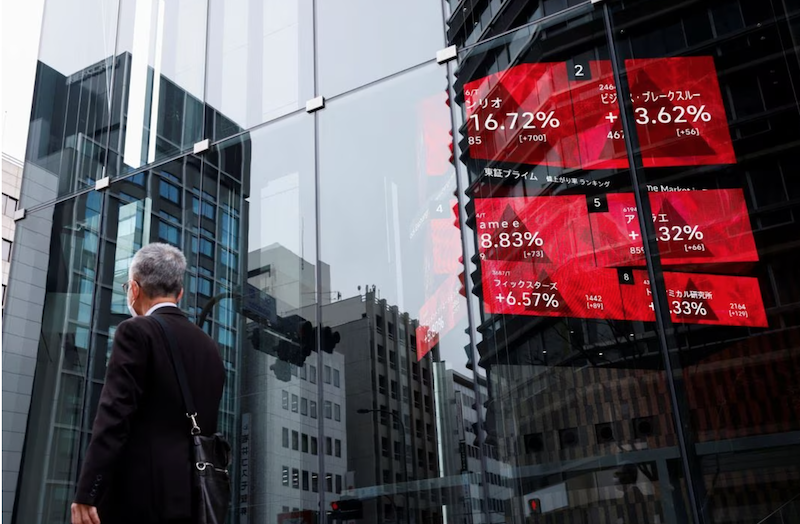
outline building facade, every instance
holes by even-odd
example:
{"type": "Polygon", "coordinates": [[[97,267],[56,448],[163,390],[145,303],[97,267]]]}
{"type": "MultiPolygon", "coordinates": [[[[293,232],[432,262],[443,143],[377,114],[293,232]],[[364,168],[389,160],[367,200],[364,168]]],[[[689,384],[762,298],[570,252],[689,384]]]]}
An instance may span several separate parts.
{"type": "Polygon", "coordinates": [[[332,502],[354,497],[362,502],[365,522],[466,523],[725,523],[800,522],[800,287],[798,283],[800,189],[791,167],[800,142],[800,2],[743,0],[413,0],[389,5],[367,0],[244,1],[202,0],[46,1],[28,144],[17,205],[4,207],[4,226],[15,224],[3,314],[3,522],[23,524],[66,523],[117,326],[128,317],[122,286],[134,251],[152,241],[181,246],[189,263],[181,307],[218,342],[228,373],[218,428],[234,443],[232,523],[328,522],[332,502]]]}
{"type": "Polygon", "coordinates": [[[5,292],[8,284],[9,266],[14,239],[15,225],[14,221],[19,199],[23,164],[18,160],[3,154],[2,161],[3,177],[2,200],[3,223],[2,238],[3,247],[2,292],[2,301],[3,307],[5,302],[5,292]]]}

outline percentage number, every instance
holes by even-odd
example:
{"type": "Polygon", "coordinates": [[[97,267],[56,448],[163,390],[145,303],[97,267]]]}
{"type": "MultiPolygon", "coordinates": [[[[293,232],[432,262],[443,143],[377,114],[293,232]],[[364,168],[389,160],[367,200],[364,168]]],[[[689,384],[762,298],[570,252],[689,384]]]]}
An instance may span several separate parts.
{"type": "Polygon", "coordinates": [[[518,299],[511,291],[506,295],[501,294],[496,297],[499,303],[505,303],[510,306],[514,306],[520,304],[526,307],[537,307],[541,305],[548,308],[558,308],[560,303],[554,294],[544,293],[534,293],[524,292],[518,299]]]}
{"type": "Polygon", "coordinates": [[[496,244],[490,233],[483,233],[481,236],[481,247],[484,249],[489,249],[493,247],[507,248],[511,247],[520,248],[524,246],[531,247],[533,246],[540,247],[544,246],[544,240],[539,236],[539,232],[533,232],[528,231],[524,232],[512,232],[514,233],[503,232],[498,235],[496,244]]]}
{"type": "Polygon", "coordinates": [[[673,227],[663,226],[659,228],[660,235],[658,240],[667,242],[668,241],[697,240],[702,240],[704,237],[703,231],[699,231],[698,226],[693,226],[688,225],[684,226],[671,226],[673,227]]]}
{"type": "Polygon", "coordinates": [[[670,110],[664,107],[660,109],[655,117],[651,116],[648,108],[636,108],[636,123],[640,125],[654,124],[659,123],[665,124],[676,123],[688,123],[691,121],[686,117],[690,117],[692,123],[703,122],[709,122],[713,119],[711,113],[707,111],[705,105],[690,105],[685,107],[679,106],[674,106],[670,110]]]}
{"type": "Polygon", "coordinates": [[[483,129],[490,131],[494,131],[499,128],[512,130],[520,128],[525,129],[535,129],[539,128],[544,129],[549,127],[554,129],[560,127],[561,123],[559,119],[554,116],[554,111],[546,112],[540,111],[535,113],[531,112],[515,113],[506,113],[506,122],[502,124],[496,120],[494,114],[489,112],[481,122],[481,115],[476,114],[471,116],[475,124],[475,131],[479,132],[483,129]],[[520,122],[521,126],[517,127],[520,122]]]}
{"type": "Polygon", "coordinates": [[[682,301],[676,300],[672,302],[672,313],[678,315],[690,315],[707,316],[707,309],[701,302],[693,301],[682,301]]]}

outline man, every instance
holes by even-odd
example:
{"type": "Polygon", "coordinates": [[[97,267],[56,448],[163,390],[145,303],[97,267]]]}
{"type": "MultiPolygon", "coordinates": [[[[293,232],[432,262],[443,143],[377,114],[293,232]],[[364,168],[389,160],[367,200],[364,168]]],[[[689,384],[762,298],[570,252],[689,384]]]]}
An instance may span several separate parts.
{"type": "Polygon", "coordinates": [[[186,267],[185,257],[178,249],[170,245],[155,243],[144,247],[136,253],[130,266],[129,279],[123,286],[132,317],[117,326],[89,447],[84,461],[72,510],[72,524],[192,524],[192,491],[190,455],[190,437],[191,423],[187,416],[178,382],[170,359],[168,342],[152,314],[166,321],[182,358],[198,414],[197,419],[204,435],[216,433],[218,410],[224,385],[225,371],[216,343],[198,327],[191,323],[177,306],[183,294],[182,284],[186,267]]]}

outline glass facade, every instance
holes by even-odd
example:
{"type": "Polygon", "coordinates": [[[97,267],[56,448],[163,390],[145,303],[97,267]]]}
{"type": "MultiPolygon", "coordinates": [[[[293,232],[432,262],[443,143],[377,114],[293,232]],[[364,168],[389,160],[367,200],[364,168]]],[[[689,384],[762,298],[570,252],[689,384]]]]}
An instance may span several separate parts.
{"type": "Polygon", "coordinates": [[[388,7],[368,1],[72,0],[46,2],[28,148],[3,324],[3,522],[53,524],[66,522],[117,325],[128,317],[122,285],[135,250],[154,240],[180,246],[189,262],[181,308],[217,342],[228,372],[218,428],[234,443],[232,524],[330,522],[354,517],[332,512],[332,503],[356,499],[364,522],[464,523],[800,523],[800,227],[800,189],[791,167],[800,146],[800,2],[792,0],[604,0],[413,0],[388,7]],[[453,45],[456,57],[437,61],[437,52],[453,45]],[[321,109],[305,105],[318,95],[325,98],[321,109]]]}

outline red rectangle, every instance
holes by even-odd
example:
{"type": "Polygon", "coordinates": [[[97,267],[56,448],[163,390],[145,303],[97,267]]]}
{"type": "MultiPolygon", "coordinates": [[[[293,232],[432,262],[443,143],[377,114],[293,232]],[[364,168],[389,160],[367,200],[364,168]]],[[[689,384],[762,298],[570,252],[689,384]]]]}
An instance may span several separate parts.
{"type": "Polygon", "coordinates": [[[467,112],[470,153],[472,158],[555,166],[572,167],[578,157],[577,136],[565,63],[519,64],[501,72],[465,84],[465,100],[467,112]]]}
{"type": "Polygon", "coordinates": [[[664,276],[672,322],[717,325],[764,327],[768,325],[759,285],[757,278],[747,277],[665,272],[664,276]]]}
{"type": "Polygon", "coordinates": [[[593,248],[585,198],[580,196],[555,196],[551,197],[539,197],[485,198],[475,200],[476,224],[481,260],[526,262],[538,265],[544,264],[560,267],[580,259],[592,265],[593,248]]]}
{"type": "Polygon", "coordinates": [[[719,86],[713,57],[709,56],[626,60],[625,65],[628,75],[643,166],[650,167],[681,166],[736,163],[728,126],[727,118],[719,86]]]}
{"type": "MultiPolygon", "coordinates": [[[[667,266],[680,265],[758,261],[758,255],[742,190],[738,189],[667,192],[649,192],[649,197],[662,263],[667,266]]],[[[643,245],[633,193],[606,195],[608,212],[590,214],[597,265],[604,267],[644,266],[643,245]]]]}
{"type": "MultiPolygon", "coordinates": [[[[570,80],[566,63],[522,64],[465,84],[465,97],[468,121],[468,137],[471,158],[585,169],[608,169],[628,167],[617,89],[610,61],[588,61],[588,70],[570,80]]],[[[643,165],[649,167],[725,164],[736,162],[713,56],[626,60],[634,119],[643,165]]]]}

